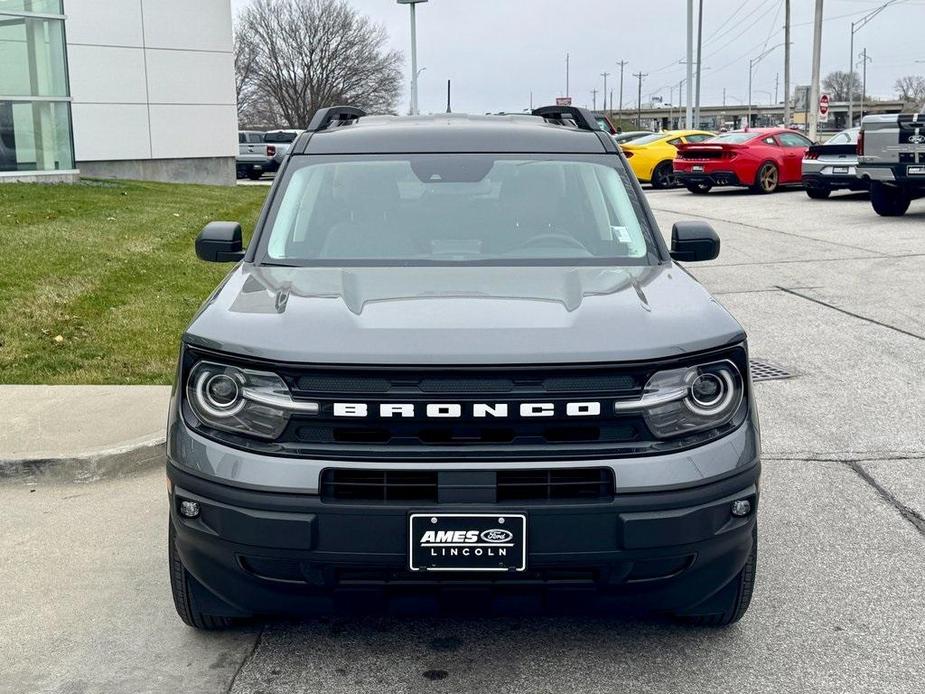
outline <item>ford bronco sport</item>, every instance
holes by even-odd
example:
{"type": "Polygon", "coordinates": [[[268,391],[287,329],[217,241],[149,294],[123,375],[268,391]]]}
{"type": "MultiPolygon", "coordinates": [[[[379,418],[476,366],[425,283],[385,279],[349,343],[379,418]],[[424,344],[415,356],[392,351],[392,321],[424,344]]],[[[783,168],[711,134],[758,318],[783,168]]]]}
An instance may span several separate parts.
{"type": "Polygon", "coordinates": [[[542,107],[530,115],[370,117],[350,106],[320,110],[288,153],[245,251],[238,223],[210,222],[195,243],[201,260],[236,263],[184,334],[168,424],[169,560],[173,597],[181,619],[198,628],[220,628],[254,614],[324,612],[369,593],[386,602],[394,594],[428,595],[429,603],[475,587],[490,593],[580,591],[610,607],[655,610],[702,624],[723,625],[738,621],[750,603],[756,569],[759,439],[744,331],[722,306],[677,263],[716,258],[720,239],[701,221],[674,224],[670,251],[620,150],[584,108],[542,107]]]}

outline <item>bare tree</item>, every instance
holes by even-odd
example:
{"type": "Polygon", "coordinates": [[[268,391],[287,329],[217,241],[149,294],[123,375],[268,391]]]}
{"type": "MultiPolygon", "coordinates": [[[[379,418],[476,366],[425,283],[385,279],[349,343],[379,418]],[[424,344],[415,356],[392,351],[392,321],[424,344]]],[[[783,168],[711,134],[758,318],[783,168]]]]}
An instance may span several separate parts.
{"type": "Polygon", "coordinates": [[[907,110],[919,111],[925,107],[925,77],[918,75],[909,75],[896,80],[894,87],[898,98],[905,102],[907,110]]]}
{"type": "Polygon", "coordinates": [[[337,104],[357,105],[370,113],[394,113],[401,87],[402,53],[387,48],[388,36],[382,26],[359,14],[344,0],[257,0],[239,15],[236,30],[236,65],[239,82],[239,116],[244,122],[269,124],[269,119],[275,119],[276,125],[294,128],[305,127],[318,108],[337,104]]]}
{"type": "Polygon", "coordinates": [[[855,100],[861,100],[861,80],[856,72],[849,73],[842,71],[835,71],[830,73],[824,78],[822,83],[824,91],[829,94],[832,101],[849,101],[849,95],[855,100]]]}

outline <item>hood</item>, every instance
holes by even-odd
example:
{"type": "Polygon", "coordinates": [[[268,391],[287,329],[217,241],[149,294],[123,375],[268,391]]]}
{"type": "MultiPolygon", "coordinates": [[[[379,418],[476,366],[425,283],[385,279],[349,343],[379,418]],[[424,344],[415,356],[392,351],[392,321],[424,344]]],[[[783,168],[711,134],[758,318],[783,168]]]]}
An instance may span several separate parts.
{"type": "Polygon", "coordinates": [[[203,307],[188,329],[185,340],[201,347],[265,359],[290,362],[354,364],[473,364],[611,362],[675,356],[732,343],[745,337],[741,327],[711,295],[681,268],[671,263],[658,266],[608,268],[596,267],[480,267],[302,268],[238,265],[203,307]]]}

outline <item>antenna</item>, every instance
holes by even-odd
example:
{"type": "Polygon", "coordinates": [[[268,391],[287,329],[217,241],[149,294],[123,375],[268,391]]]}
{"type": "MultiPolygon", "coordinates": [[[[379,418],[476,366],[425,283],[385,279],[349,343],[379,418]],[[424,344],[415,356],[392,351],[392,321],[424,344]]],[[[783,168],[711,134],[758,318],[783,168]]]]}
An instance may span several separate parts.
{"type": "Polygon", "coordinates": [[[446,113],[452,113],[451,108],[451,80],[447,79],[447,102],[446,113]]]}

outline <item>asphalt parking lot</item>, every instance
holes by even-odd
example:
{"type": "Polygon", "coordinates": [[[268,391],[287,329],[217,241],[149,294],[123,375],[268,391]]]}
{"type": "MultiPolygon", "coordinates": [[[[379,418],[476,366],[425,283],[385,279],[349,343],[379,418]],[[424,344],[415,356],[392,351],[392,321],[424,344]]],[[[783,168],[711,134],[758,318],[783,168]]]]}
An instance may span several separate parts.
{"type": "Polygon", "coordinates": [[[799,190],[761,197],[731,189],[700,197],[676,190],[648,193],[665,234],[677,219],[699,218],[712,222],[724,245],[718,260],[689,268],[748,329],[752,355],[793,372],[793,377],[756,384],[764,447],[758,583],[751,609],[740,623],[726,630],[692,629],[667,622],[606,615],[563,616],[510,607],[501,615],[475,611],[464,616],[346,617],[311,621],[255,623],[224,634],[195,633],[176,618],[171,601],[165,559],[167,521],[163,475],[159,470],[91,484],[0,485],[3,608],[0,612],[0,692],[172,692],[292,693],[306,692],[617,692],[622,691],[925,692],[925,307],[925,200],[915,201],[905,218],[879,218],[863,196],[838,194],[826,201],[811,201],[799,190]]]}

